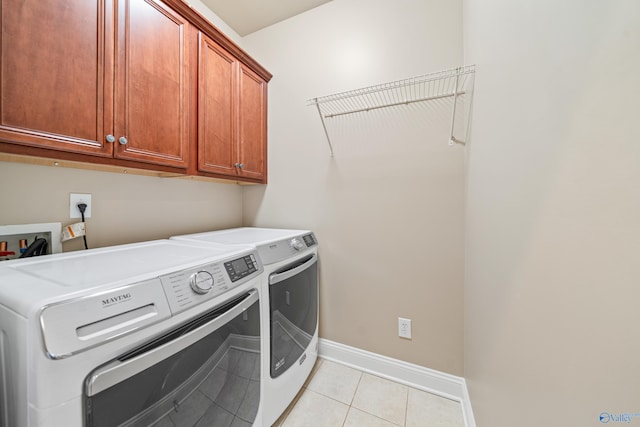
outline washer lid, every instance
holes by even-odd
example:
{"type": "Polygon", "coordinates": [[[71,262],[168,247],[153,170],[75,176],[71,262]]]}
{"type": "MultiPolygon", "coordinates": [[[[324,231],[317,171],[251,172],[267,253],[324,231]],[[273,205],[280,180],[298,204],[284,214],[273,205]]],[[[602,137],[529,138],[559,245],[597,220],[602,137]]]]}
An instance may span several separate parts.
{"type": "Polygon", "coordinates": [[[227,257],[242,256],[256,250],[247,246],[206,245],[195,242],[184,242],[165,240],[154,241],[31,258],[5,261],[0,266],[0,274],[3,278],[0,284],[0,303],[24,314],[34,308],[45,303],[77,296],[90,294],[137,282],[206,263],[217,261],[227,257]]]}
{"type": "Polygon", "coordinates": [[[177,242],[165,240],[119,246],[95,250],[69,253],[64,256],[47,257],[43,259],[33,258],[34,261],[12,266],[17,270],[27,274],[41,278],[63,287],[72,287],[77,288],[94,287],[116,282],[126,281],[130,282],[137,281],[136,277],[149,274],[158,275],[168,271],[222,258],[232,254],[246,252],[245,248],[231,248],[220,245],[216,246],[193,245],[186,242],[177,242]]]}
{"type": "Polygon", "coordinates": [[[172,237],[172,239],[187,239],[195,241],[220,243],[221,244],[235,245],[239,244],[262,245],[296,237],[305,234],[312,233],[307,230],[285,229],[263,228],[243,227],[231,229],[201,233],[172,237]]]}

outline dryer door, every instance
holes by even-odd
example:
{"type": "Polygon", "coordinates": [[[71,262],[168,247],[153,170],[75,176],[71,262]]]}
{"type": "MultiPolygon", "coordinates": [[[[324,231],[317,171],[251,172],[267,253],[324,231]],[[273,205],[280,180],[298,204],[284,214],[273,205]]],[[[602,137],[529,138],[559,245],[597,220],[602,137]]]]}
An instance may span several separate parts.
{"type": "Polygon", "coordinates": [[[84,395],[85,427],[172,425],[187,426],[208,425],[252,424],[256,418],[260,400],[260,318],[258,292],[252,291],[192,320],[96,369],[86,378],[84,395]]]}
{"type": "Polygon", "coordinates": [[[307,348],[316,332],[318,320],[318,279],[317,254],[302,258],[271,274],[269,278],[270,324],[270,340],[271,346],[270,373],[272,378],[276,378],[284,372],[299,359],[307,348]]]}

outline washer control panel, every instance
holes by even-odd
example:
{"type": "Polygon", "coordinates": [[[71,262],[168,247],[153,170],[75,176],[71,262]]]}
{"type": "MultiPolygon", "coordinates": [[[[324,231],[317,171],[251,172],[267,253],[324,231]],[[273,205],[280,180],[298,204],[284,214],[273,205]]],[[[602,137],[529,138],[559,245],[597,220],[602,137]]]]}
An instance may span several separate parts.
{"type": "Polygon", "coordinates": [[[168,300],[170,309],[173,314],[179,313],[192,307],[221,295],[241,285],[247,281],[259,275],[262,271],[262,267],[255,255],[253,253],[226,261],[216,262],[174,272],[160,277],[160,280],[168,300]]]}
{"type": "Polygon", "coordinates": [[[254,254],[250,254],[250,255],[230,261],[224,263],[225,268],[232,282],[240,280],[257,271],[259,267],[254,254]]]}
{"type": "Polygon", "coordinates": [[[192,274],[190,278],[190,285],[193,291],[199,294],[205,294],[209,292],[213,288],[214,280],[213,276],[210,272],[206,270],[202,270],[192,274]]]}

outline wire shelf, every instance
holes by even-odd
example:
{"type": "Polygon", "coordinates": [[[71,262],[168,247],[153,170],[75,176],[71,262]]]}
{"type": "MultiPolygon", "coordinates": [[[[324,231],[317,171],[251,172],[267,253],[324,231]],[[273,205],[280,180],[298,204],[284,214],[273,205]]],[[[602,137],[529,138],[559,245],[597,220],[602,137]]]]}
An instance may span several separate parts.
{"type": "Polygon", "coordinates": [[[454,97],[452,119],[451,134],[449,140],[450,145],[464,142],[455,138],[453,134],[456,104],[455,100],[458,96],[466,94],[471,87],[475,71],[475,65],[469,65],[453,69],[445,70],[387,83],[362,88],[311,99],[308,105],[315,105],[321,118],[332,156],[333,154],[332,146],[324,120],[339,116],[370,111],[378,109],[411,104],[445,98],[454,97]]]}

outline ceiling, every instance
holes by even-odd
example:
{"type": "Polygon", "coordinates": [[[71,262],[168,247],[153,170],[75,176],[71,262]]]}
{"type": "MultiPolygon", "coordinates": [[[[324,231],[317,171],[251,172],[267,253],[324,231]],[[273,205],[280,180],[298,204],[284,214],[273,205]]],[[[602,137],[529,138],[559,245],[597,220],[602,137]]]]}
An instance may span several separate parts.
{"type": "Polygon", "coordinates": [[[241,36],[244,36],[253,32],[289,18],[328,2],[332,0],[202,0],[211,10],[241,36]]]}

